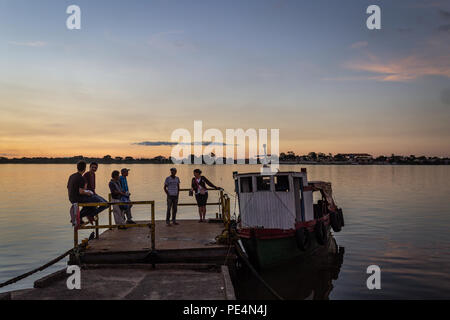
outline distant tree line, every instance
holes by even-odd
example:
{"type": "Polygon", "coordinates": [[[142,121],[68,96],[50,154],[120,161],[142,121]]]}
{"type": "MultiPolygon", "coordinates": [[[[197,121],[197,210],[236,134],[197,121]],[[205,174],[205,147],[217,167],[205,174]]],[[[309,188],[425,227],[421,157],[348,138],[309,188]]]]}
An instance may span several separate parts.
{"type": "MultiPolygon", "coordinates": [[[[374,156],[364,153],[345,154],[341,153],[335,155],[322,153],[311,152],[306,155],[297,155],[292,151],[280,153],[279,160],[280,164],[381,164],[396,164],[400,165],[404,164],[415,165],[446,165],[450,164],[450,159],[446,158],[419,156],[412,155],[406,156],[397,155],[372,157],[374,156]]],[[[134,158],[130,156],[123,157],[107,155],[101,158],[91,157],[85,157],[80,155],[72,157],[57,157],[53,158],[45,157],[32,157],[12,158],[0,157],[0,164],[13,163],[46,164],[74,164],[81,160],[88,162],[97,162],[103,164],[137,164],[141,163],[162,164],[166,164],[175,163],[171,157],[167,158],[161,155],[153,158],[134,158]]],[[[261,163],[261,159],[244,159],[238,160],[234,159],[218,158],[213,154],[196,157],[195,155],[191,155],[183,159],[183,163],[211,163],[212,157],[216,163],[261,163]]]]}
{"type": "Polygon", "coordinates": [[[83,160],[89,163],[92,162],[97,162],[103,164],[118,164],[125,163],[123,164],[144,163],[155,163],[157,164],[172,163],[171,159],[169,159],[163,156],[159,156],[152,158],[134,158],[130,156],[124,157],[112,157],[111,155],[107,155],[101,158],[91,157],[86,157],[79,155],[81,156],[67,157],[57,157],[53,158],[45,157],[31,157],[13,158],[9,159],[4,157],[0,157],[0,163],[23,163],[40,164],[38,163],[47,164],[72,164],[76,163],[81,160],[83,160]]]}
{"type": "Polygon", "coordinates": [[[296,155],[293,151],[289,151],[286,153],[280,153],[280,163],[290,164],[291,163],[297,163],[301,164],[305,163],[322,164],[387,164],[430,165],[446,165],[450,164],[450,158],[431,157],[410,155],[408,156],[397,155],[385,156],[383,155],[376,157],[366,153],[355,153],[345,154],[341,153],[334,155],[330,153],[326,154],[322,153],[311,152],[306,155],[296,155]]]}

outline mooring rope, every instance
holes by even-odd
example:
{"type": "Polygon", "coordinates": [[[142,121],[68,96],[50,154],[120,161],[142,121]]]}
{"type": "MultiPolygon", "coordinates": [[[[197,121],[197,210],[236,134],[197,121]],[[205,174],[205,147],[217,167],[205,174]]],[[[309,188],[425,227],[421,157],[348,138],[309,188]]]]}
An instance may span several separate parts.
{"type": "Polygon", "coordinates": [[[35,273],[43,270],[49,267],[63,259],[73,251],[73,249],[68,250],[68,251],[54,259],[38,268],[14,278],[0,284],[0,288],[4,287],[17,282],[35,273]]]}
{"type": "Polygon", "coordinates": [[[256,270],[252,265],[248,259],[246,258],[239,245],[235,241],[235,247],[238,254],[246,264],[257,279],[258,280],[264,285],[269,292],[279,300],[285,300],[260,276],[256,270]]]}

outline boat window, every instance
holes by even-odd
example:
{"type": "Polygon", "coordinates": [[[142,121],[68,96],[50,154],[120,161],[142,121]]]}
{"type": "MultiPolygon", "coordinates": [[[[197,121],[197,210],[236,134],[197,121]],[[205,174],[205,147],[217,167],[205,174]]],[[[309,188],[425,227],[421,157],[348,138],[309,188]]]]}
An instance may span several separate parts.
{"type": "Polygon", "coordinates": [[[274,178],[275,190],[281,192],[288,192],[289,190],[289,177],[284,175],[285,176],[275,176],[274,178]]]}
{"type": "Polygon", "coordinates": [[[259,176],[255,179],[257,179],[257,191],[270,191],[270,176],[259,176]]]}
{"type": "Polygon", "coordinates": [[[240,192],[243,193],[249,193],[253,192],[252,177],[243,177],[241,178],[240,179],[240,192]]]}
{"type": "Polygon", "coordinates": [[[320,191],[314,191],[313,194],[313,201],[314,203],[318,203],[319,200],[322,200],[322,195],[320,191]]]}

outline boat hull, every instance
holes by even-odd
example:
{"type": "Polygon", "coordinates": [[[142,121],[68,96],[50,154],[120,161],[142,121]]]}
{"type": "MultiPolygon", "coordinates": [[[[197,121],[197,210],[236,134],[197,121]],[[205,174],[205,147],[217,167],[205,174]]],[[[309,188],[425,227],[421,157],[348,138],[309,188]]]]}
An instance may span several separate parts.
{"type": "Polygon", "coordinates": [[[310,233],[310,242],[308,246],[304,251],[298,248],[295,233],[291,233],[274,237],[262,237],[252,232],[246,234],[241,233],[240,239],[252,264],[260,269],[267,269],[297,258],[310,256],[322,248],[326,248],[331,238],[330,226],[326,225],[327,241],[324,245],[319,244],[313,232],[310,233]]]}

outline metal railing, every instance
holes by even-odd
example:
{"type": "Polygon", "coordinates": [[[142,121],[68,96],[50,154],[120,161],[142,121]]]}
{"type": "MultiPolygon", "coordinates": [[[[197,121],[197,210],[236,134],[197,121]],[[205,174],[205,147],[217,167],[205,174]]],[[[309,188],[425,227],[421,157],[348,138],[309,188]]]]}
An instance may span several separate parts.
{"type": "Polygon", "coordinates": [[[122,227],[130,228],[137,227],[146,227],[150,228],[151,238],[151,248],[153,252],[155,249],[155,234],[156,230],[155,217],[155,201],[141,201],[119,202],[111,202],[111,195],[109,195],[109,202],[93,203],[78,203],[79,207],[90,207],[109,206],[109,225],[100,225],[98,216],[95,217],[94,225],[87,225],[90,223],[84,223],[74,229],[74,248],[78,247],[78,230],[95,230],[95,238],[98,239],[99,237],[99,229],[110,229],[122,227]],[[112,205],[151,205],[151,218],[150,223],[142,224],[144,223],[119,225],[112,224],[112,205]]]}
{"type": "MultiPolygon", "coordinates": [[[[228,227],[231,220],[230,205],[230,200],[229,196],[225,193],[224,194],[224,190],[220,189],[219,192],[219,198],[218,202],[212,202],[205,204],[208,206],[212,206],[216,205],[219,206],[220,210],[220,218],[216,213],[216,219],[222,218],[228,229],[228,227]]],[[[197,203],[179,203],[178,206],[197,206],[197,203]]],[[[179,190],[181,192],[188,192],[192,190],[190,189],[184,188],[179,190]]],[[[208,191],[216,190],[218,189],[207,188],[208,191]]]]}
{"type": "MultiPolygon", "coordinates": [[[[111,229],[122,227],[130,228],[139,227],[146,227],[150,228],[151,238],[151,248],[153,252],[156,246],[155,241],[156,226],[155,217],[155,201],[141,201],[119,202],[112,202],[112,198],[110,193],[109,198],[109,202],[93,203],[78,203],[79,207],[91,207],[108,206],[109,220],[109,225],[99,225],[99,216],[95,216],[94,225],[89,225],[89,223],[84,223],[74,229],[74,248],[78,247],[79,237],[78,230],[95,230],[95,238],[99,239],[99,229],[111,229]],[[116,205],[151,205],[151,223],[143,223],[119,225],[112,224],[112,220],[113,206],[116,205]]],[[[207,203],[208,206],[218,205],[220,209],[220,217],[216,213],[216,219],[222,219],[228,230],[231,219],[230,208],[230,199],[227,194],[225,194],[223,190],[220,190],[219,201],[215,202],[207,203]]],[[[197,206],[197,203],[179,203],[178,206],[197,206]]],[[[180,192],[190,191],[192,189],[180,189],[180,192]]],[[[207,189],[210,190],[217,190],[215,189],[207,189]]]]}

